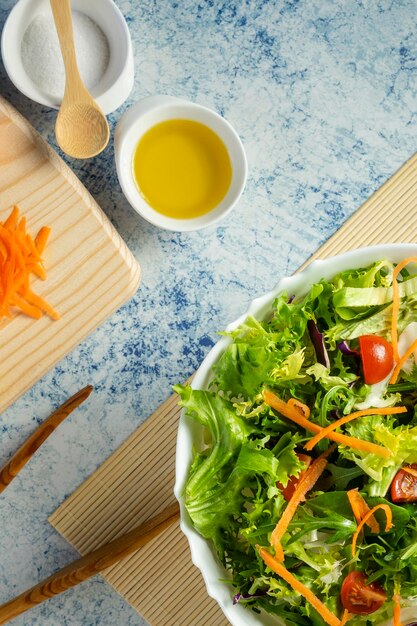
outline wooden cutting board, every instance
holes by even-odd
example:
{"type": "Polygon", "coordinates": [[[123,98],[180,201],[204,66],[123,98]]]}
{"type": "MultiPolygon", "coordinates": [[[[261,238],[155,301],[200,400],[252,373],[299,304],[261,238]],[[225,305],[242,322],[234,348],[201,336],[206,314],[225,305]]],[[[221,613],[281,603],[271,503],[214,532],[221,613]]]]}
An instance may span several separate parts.
{"type": "Polygon", "coordinates": [[[29,232],[34,236],[42,225],[49,225],[52,230],[45,254],[46,281],[32,279],[33,289],[62,314],[60,321],[53,321],[46,316],[39,320],[33,320],[20,313],[15,313],[12,319],[0,320],[0,412],[8,406],[135,293],[140,283],[140,266],[97,204],[66,164],[15,109],[0,96],[0,222],[8,215],[14,204],[18,205],[22,215],[26,216],[29,232]]]}

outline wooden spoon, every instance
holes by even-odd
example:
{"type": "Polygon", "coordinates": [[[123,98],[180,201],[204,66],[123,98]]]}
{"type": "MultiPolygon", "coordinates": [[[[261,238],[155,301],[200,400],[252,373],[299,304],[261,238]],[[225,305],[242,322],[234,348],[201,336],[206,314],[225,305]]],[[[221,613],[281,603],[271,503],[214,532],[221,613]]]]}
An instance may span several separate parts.
{"type": "Polygon", "coordinates": [[[62,569],[14,599],[0,606],[0,625],[5,623],[26,611],[34,606],[43,602],[54,596],[59,594],[104,570],[126,557],[153,539],[179,519],[179,507],[176,501],[160,513],[128,533],[97,549],[62,569]]]}
{"type": "Polygon", "coordinates": [[[108,124],[105,116],[84,85],[79,73],[75,53],[70,0],[50,0],[53,15],[57,31],[66,73],[66,80],[64,97],[56,120],[55,129],[57,143],[64,152],[72,157],[82,159],[93,157],[103,151],[108,144],[110,132],[108,124]]]}

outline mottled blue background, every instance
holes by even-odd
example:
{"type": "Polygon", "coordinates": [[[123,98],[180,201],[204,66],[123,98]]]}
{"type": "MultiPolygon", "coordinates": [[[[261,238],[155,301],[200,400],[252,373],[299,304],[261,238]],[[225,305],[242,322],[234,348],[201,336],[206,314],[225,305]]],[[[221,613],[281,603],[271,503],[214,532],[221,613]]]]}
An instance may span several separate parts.
{"type": "MultiPolygon", "coordinates": [[[[216,332],[244,311],[250,299],[270,289],[281,276],[293,272],[385,180],[416,150],[417,40],[416,36],[417,4],[410,0],[377,1],[313,0],[264,1],[117,0],[128,21],[134,45],[136,80],[130,100],[110,117],[111,127],[134,100],[152,94],[172,94],[213,107],[232,123],[243,140],[249,160],[249,181],[238,207],[217,227],[190,234],[167,233],[144,222],[128,205],[117,182],[111,145],[100,157],[81,163],[65,159],[93,194],[138,259],[143,269],[143,284],[135,297],[0,417],[0,460],[5,460],[54,407],[89,381],[97,387],[87,404],[70,417],[49,440],[0,499],[0,602],[8,599],[65,564],[75,553],[47,522],[48,515],[170,394],[170,384],[187,379],[216,340],[216,332]]],[[[139,625],[145,622],[99,577],[15,620],[15,625],[139,625]]],[[[53,130],[56,112],[39,106],[16,92],[0,63],[0,93],[11,101],[54,146],[53,130]]],[[[0,28],[15,1],[0,0],[0,28]]]]}

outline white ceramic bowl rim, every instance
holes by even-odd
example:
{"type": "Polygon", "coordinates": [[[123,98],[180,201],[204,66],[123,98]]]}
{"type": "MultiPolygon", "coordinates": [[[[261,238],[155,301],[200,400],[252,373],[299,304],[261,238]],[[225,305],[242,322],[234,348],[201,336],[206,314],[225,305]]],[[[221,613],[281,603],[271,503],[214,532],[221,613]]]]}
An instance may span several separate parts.
{"type": "Polygon", "coordinates": [[[121,187],[130,205],[145,219],[156,226],[172,231],[192,231],[212,225],[227,215],[236,204],[245,186],[247,175],[247,160],[241,140],[229,122],[213,110],[199,104],[171,96],[160,95],[147,97],[140,100],[124,113],[116,126],[114,139],[116,168],[121,187]],[[232,180],[228,191],[219,205],[206,214],[190,219],[174,219],[160,213],[149,206],[141,194],[134,179],[133,166],[133,156],[138,142],[145,132],[155,125],[169,119],[189,119],[203,123],[214,131],[223,140],[232,163],[232,180]]]}
{"type": "MultiPolygon", "coordinates": [[[[193,429],[195,425],[182,411],[179,424],[176,455],[176,481],[174,491],[181,507],[181,529],[188,539],[193,563],[200,569],[206,585],[208,594],[216,600],[232,626],[285,626],[281,620],[266,613],[258,615],[242,606],[232,604],[233,588],[218,580],[226,576],[225,571],[210,544],[195,531],[185,508],[182,494],[185,486],[192,457],[193,429]]],[[[244,314],[228,326],[228,331],[236,328],[250,315],[264,320],[272,310],[271,306],[275,298],[282,292],[299,296],[304,295],[313,284],[322,278],[327,279],[343,270],[364,267],[380,259],[386,259],[396,262],[411,256],[417,256],[417,244],[384,244],[359,249],[323,260],[316,260],[311,263],[301,272],[284,278],[270,291],[264,295],[253,300],[244,314]]],[[[192,387],[198,389],[205,389],[210,379],[212,367],[217,361],[231,339],[224,337],[210,351],[193,378],[192,387]]],[[[415,618],[416,609],[411,607],[402,611],[402,621],[415,618]]],[[[379,626],[391,626],[391,620],[379,626]]]]}
{"type": "MultiPolygon", "coordinates": [[[[132,46],[129,30],[123,15],[113,0],[72,0],[72,9],[83,13],[95,21],[107,37],[110,49],[110,57],[108,66],[100,81],[89,91],[106,115],[118,108],[127,98],[133,86],[134,78],[134,70],[132,46]]],[[[27,74],[23,66],[20,51],[22,38],[29,24],[39,14],[49,12],[50,8],[48,0],[18,0],[10,12],[4,25],[1,40],[1,54],[6,71],[13,84],[25,95],[40,104],[57,109],[60,104],[59,100],[40,90],[27,74]]]]}

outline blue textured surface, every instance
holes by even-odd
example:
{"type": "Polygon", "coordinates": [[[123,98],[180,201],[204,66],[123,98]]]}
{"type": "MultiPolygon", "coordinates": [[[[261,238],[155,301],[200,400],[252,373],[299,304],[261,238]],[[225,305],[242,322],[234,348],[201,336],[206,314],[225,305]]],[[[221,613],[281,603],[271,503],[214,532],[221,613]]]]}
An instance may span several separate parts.
{"type": "MultiPolygon", "coordinates": [[[[110,117],[112,127],[131,102],[146,95],[162,93],[187,98],[216,109],[234,125],[245,145],[249,163],[248,185],[236,210],[217,227],[190,234],[164,232],[146,223],[128,206],[117,183],[111,146],[98,158],[83,163],[67,161],[101,205],[140,262],[144,281],[135,298],[104,324],[0,417],[0,459],[5,460],[52,408],[89,381],[97,388],[86,404],[60,427],[0,499],[0,603],[10,598],[67,563],[76,554],[47,523],[47,517],[169,394],[171,384],[189,377],[216,339],[216,331],[242,313],[252,298],[270,289],[280,277],[292,272],[332,234],[359,205],[415,151],[417,67],[416,6],[412,0],[349,2],[343,0],[231,1],[118,0],[119,7],[127,18],[134,44],[136,79],[131,99],[110,117]]],[[[102,579],[96,578],[15,620],[16,625],[133,625],[145,623],[102,579]]],[[[16,91],[0,65],[0,93],[11,101],[54,146],[53,129],[56,113],[30,101],[16,91]]],[[[0,0],[0,28],[13,4],[13,0],[0,0]]]]}

